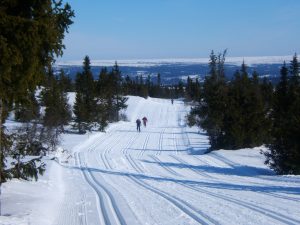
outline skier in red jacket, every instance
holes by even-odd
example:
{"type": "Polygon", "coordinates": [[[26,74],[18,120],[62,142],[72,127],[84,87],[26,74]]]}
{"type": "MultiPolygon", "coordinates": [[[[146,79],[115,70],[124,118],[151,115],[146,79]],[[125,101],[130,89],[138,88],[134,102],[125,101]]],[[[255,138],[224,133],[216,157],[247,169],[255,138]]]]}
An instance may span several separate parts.
{"type": "Polygon", "coordinates": [[[146,117],[144,117],[142,118],[144,127],[146,127],[146,124],[148,121],[146,117]]]}

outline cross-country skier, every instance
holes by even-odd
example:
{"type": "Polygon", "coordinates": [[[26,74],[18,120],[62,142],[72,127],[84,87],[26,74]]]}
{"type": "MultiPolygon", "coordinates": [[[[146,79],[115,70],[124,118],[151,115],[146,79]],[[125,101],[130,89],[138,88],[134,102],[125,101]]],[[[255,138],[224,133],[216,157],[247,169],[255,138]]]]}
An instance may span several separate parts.
{"type": "Polygon", "coordinates": [[[146,125],[147,121],[148,121],[146,117],[144,117],[142,118],[144,127],[146,127],[146,125]]]}
{"type": "Polygon", "coordinates": [[[137,131],[140,132],[141,120],[139,119],[136,120],[137,127],[137,131]]]}

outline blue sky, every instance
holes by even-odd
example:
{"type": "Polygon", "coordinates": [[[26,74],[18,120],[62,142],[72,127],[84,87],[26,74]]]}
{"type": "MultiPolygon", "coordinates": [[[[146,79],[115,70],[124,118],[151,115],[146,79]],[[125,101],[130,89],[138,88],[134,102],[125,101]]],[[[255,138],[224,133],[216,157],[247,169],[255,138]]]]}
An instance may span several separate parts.
{"type": "Polygon", "coordinates": [[[290,55],[300,52],[300,0],[294,0],[102,0],[69,0],[70,5],[74,9],[76,16],[64,41],[66,48],[62,60],[73,60],[82,59],[85,55],[89,55],[91,59],[138,59],[161,58],[188,58],[207,57],[212,49],[219,52],[227,48],[229,56],[253,56],[290,55]]]}

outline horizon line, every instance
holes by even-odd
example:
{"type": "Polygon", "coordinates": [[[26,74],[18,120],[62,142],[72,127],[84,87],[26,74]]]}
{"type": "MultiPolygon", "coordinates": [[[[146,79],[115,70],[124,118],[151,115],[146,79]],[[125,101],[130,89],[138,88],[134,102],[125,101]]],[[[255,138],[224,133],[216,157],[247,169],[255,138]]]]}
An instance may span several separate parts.
{"type": "MultiPolygon", "coordinates": [[[[147,66],[153,66],[167,64],[174,64],[179,63],[190,64],[209,63],[209,57],[193,57],[189,58],[177,57],[172,58],[168,58],[143,58],[121,59],[91,59],[90,57],[91,66],[111,66],[115,64],[116,61],[119,66],[140,66],[138,67],[147,66]]],[[[225,58],[225,64],[241,64],[244,60],[247,65],[254,64],[269,64],[282,63],[285,61],[291,61],[294,55],[273,55],[271,56],[231,56],[225,58]]],[[[83,59],[68,60],[56,59],[55,65],[59,66],[70,65],[82,65],[83,59]]]]}

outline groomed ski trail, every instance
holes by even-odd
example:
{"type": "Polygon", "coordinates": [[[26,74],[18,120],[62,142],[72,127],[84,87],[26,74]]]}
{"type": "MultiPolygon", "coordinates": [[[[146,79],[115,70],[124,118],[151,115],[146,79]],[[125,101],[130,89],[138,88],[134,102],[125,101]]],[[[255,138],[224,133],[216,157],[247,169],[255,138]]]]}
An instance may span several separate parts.
{"type": "Polygon", "coordinates": [[[101,224],[117,225],[154,224],[168,225],[179,224],[300,224],[300,209],[299,205],[300,181],[298,177],[287,179],[276,176],[261,163],[258,154],[248,155],[256,166],[246,165],[239,161],[244,158],[243,151],[233,153],[233,158],[229,158],[224,152],[215,152],[203,155],[209,146],[208,139],[204,134],[199,133],[196,128],[188,128],[185,124],[185,116],[189,108],[181,101],[174,101],[173,106],[169,100],[150,98],[146,100],[138,97],[130,97],[128,102],[129,106],[126,112],[129,122],[120,122],[115,124],[104,133],[94,133],[83,142],[73,147],[74,157],[68,164],[63,165],[62,172],[66,177],[66,185],[65,197],[59,207],[59,214],[54,223],[58,225],[101,224]],[[140,134],[136,130],[135,120],[144,116],[148,118],[147,128],[142,126],[140,134]],[[288,203],[289,209],[284,208],[288,203]]]}

